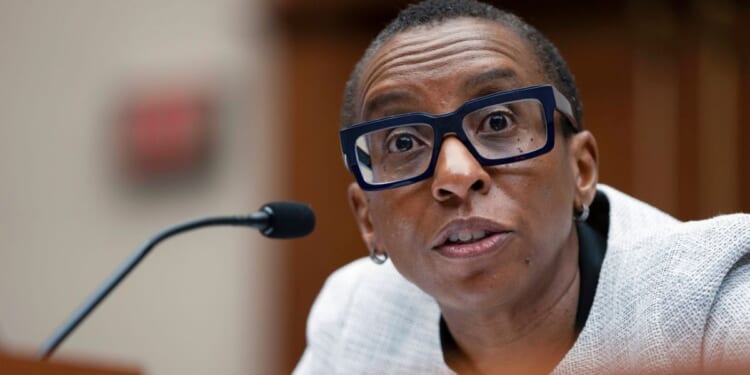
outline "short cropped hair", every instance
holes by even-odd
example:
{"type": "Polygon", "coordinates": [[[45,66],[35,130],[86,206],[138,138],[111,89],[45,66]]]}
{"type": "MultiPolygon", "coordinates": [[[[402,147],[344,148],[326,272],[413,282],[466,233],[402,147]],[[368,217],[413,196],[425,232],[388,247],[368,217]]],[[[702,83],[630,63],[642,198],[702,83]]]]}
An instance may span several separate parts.
{"type": "Polygon", "coordinates": [[[583,110],[575,80],[561,55],[555,46],[535,28],[514,14],[474,0],[427,0],[409,6],[400,12],[397,17],[386,26],[371,43],[363,56],[356,65],[345,87],[341,117],[341,126],[345,128],[355,124],[356,112],[354,98],[364,66],[379,48],[397,34],[421,26],[435,26],[452,19],[467,17],[493,21],[516,32],[531,48],[540,63],[546,79],[550,80],[561,93],[570,101],[574,116],[579,126],[577,130],[567,119],[563,119],[562,131],[565,136],[580,131],[583,125],[583,110]]]}

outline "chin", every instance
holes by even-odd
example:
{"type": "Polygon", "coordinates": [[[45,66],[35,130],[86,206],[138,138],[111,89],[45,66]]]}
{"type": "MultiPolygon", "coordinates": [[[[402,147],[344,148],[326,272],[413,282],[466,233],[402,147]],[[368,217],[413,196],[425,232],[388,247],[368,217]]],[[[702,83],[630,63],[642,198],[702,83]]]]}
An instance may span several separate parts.
{"type": "Polygon", "coordinates": [[[444,275],[444,281],[441,285],[450,285],[450,288],[439,288],[433,293],[427,292],[436,299],[441,306],[450,306],[456,309],[482,309],[500,306],[508,303],[518,297],[520,291],[524,289],[522,283],[527,267],[523,266],[518,267],[507,265],[499,267],[490,267],[486,266],[480,270],[471,270],[474,272],[459,272],[464,270],[451,269],[450,275],[444,275]]]}

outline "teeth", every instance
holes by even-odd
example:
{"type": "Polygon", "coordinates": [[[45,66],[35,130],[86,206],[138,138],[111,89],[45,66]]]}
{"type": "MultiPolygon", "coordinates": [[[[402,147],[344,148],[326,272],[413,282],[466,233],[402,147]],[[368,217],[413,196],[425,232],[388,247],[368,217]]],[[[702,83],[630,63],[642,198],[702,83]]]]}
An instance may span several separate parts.
{"type": "Polygon", "coordinates": [[[485,237],[486,236],[486,232],[482,230],[482,231],[473,232],[472,235],[472,239],[475,240],[475,241],[485,237]]]}
{"type": "Polygon", "coordinates": [[[471,232],[463,232],[456,234],[451,235],[449,238],[449,242],[462,242],[464,243],[478,240],[483,238],[487,236],[487,232],[483,230],[471,232]]]}

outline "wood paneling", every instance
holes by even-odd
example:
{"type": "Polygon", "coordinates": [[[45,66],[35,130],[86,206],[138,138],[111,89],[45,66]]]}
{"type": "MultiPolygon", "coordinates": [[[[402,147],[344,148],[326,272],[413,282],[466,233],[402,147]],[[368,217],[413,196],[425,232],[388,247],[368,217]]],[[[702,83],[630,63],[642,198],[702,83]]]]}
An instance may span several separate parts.
{"type": "Polygon", "coordinates": [[[283,296],[286,325],[280,328],[284,336],[284,373],[289,373],[299,358],[305,345],[304,337],[306,318],[313,301],[327,275],[340,266],[366,254],[359,237],[346,198],[347,184],[353,180],[344,167],[338,140],[339,112],[343,88],[350,71],[369,39],[357,33],[330,34],[326,31],[289,35],[285,36],[284,97],[285,118],[287,123],[285,149],[290,151],[286,168],[290,198],[311,204],[317,215],[317,226],[315,232],[306,238],[287,243],[286,259],[284,267],[287,294],[283,296]]]}
{"type": "Polygon", "coordinates": [[[677,197],[674,192],[678,189],[678,146],[679,140],[675,135],[678,131],[679,93],[677,85],[679,78],[677,48],[674,43],[677,33],[677,19],[665,2],[637,2],[631,4],[629,22],[633,40],[633,71],[631,75],[633,91],[632,120],[630,124],[634,135],[630,144],[633,160],[627,163],[632,173],[633,189],[632,194],[669,212],[675,212],[678,205],[677,197]],[[649,17],[641,16],[649,13],[649,17]]]}
{"type": "Polygon", "coordinates": [[[696,4],[697,21],[701,30],[696,50],[698,54],[698,115],[699,161],[697,165],[699,172],[699,218],[724,213],[733,212],[739,205],[738,176],[738,146],[734,140],[738,139],[738,123],[739,71],[738,54],[730,33],[734,21],[735,5],[728,1],[713,1],[696,4]]]}
{"type": "Polygon", "coordinates": [[[633,102],[633,77],[632,44],[627,33],[627,19],[623,10],[618,13],[609,15],[606,20],[600,19],[590,20],[572,25],[544,25],[539,27],[561,51],[576,79],[584,109],[584,127],[595,135],[600,152],[600,181],[627,192],[633,192],[634,186],[630,162],[633,158],[632,140],[633,102]]]}
{"type": "Polygon", "coordinates": [[[740,152],[740,160],[738,164],[738,169],[736,172],[739,176],[740,209],[744,212],[750,212],[750,32],[747,32],[746,26],[750,19],[750,2],[741,2],[738,7],[737,16],[733,29],[733,34],[735,37],[735,44],[739,51],[740,67],[740,92],[738,97],[739,121],[739,136],[737,141],[740,152]]]}
{"type": "Polygon", "coordinates": [[[683,39],[677,43],[679,60],[678,64],[679,76],[677,87],[679,92],[679,124],[675,136],[679,139],[678,146],[679,161],[678,166],[678,188],[676,192],[678,199],[678,208],[674,214],[683,219],[696,217],[699,207],[699,188],[698,184],[699,174],[697,166],[699,162],[699,154],[695,151],[699,149],[698,122],[700,106],[698,99],[699,86],[695,78],[698,73],[698,56],[694,47],[698,42],[699,27],[692,19],[690,14],[682,14],[678,35],[683,39]]]}

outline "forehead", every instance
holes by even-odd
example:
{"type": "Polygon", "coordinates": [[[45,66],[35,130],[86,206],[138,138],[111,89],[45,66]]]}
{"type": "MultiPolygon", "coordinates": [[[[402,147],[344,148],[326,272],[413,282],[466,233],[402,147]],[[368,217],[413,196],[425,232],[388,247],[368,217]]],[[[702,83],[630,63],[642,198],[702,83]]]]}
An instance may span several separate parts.
{"type": "Polygon", "coordinates": [[[494,21],[472,18],[457,18],[434,25],[417,27],[394,35],[375,52],[363,66],[355,99],[359,120],[369,117],[368,112],[382,102],[389,102],[398,99],[401,104],[428,99],[441,102],[447,106],[470,99],[476,91],[489,90],[498,91],[536,84],[545,83],[538,60],[527,43],[515,31],[494,21]]]}

